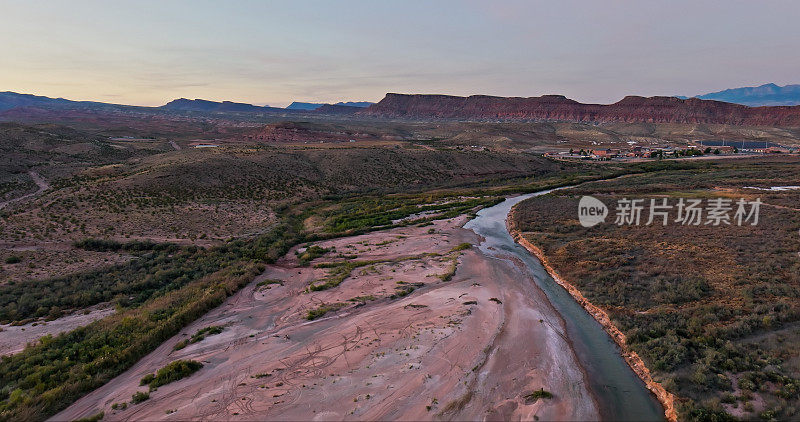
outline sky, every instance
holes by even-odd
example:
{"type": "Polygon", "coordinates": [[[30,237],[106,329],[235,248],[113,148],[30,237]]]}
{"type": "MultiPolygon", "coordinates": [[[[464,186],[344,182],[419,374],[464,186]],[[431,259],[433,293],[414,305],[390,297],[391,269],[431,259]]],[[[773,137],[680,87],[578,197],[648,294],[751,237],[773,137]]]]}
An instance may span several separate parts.
{"type": "Polygon", "coordinates": [[[294,1],[0,0],[0,90],[74,99],[141,105],[159,105],[180,97],[284,106],[292,102],[379,101],[386,92],[468,95],[533,96],[558,93],[583,102],[612,103],[627,95],[695,95],[729,88],[774,82],[780,85],[800,83],[800,1],[602,0],[503,1],[449,0],[294,1]]]}

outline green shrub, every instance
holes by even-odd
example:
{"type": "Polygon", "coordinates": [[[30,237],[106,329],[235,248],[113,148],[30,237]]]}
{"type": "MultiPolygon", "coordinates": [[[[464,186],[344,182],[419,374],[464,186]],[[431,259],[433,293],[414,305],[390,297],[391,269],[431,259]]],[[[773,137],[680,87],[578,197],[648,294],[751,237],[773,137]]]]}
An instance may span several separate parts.
{"type": "Polygon", "coordinates": [[[137,404],[147,400],[150,398],[149,392],[143,391],[138,391],[132,395],[131,403],[133,404],[137,404]]]}
{"type": "Polygon", "coordinates": [[[140,381],[140,386],[148,385],[153,381],[155,377],[154,374],[147,374],[147,375],[143,377],[140,381]]]}
{"type": "Polygon", "coordinates": [[[462,251],[468,249],[472,247],[472,244],[464,242],[451,249],[451,252],[462,251]]]}
{"type": "Polygon", "coordinates": [[[192,360],[178,360],[170,363],[158,370],[154,376],[150,374],[141,379],[141,385],[149,385],[151,390],[163,385],[176,381],[189,376],[203,367],[202,363],[192,360]]]}
{"type": "Polygon", "coordinates": [[[100,412],[98,413],[93,415],[85,418],[78,419],[74,422],[97,422],[103,419],[104,417],[104,412],[100,412]]]}
{"type": "Polygon", "coordinates": [[[173,350],[180,350],[184,348],[190,344],[190,343],[189,339],[185,339],[180,341],[173,347],[173,350]]]}
{"type": "Polygon", "coordinates": [[[529,402],[535,402],[540,399],[549,399],[553,397],[553,394],[541,388],[540,390],[537,390],[530,394],[524,395],[524,399],[529,402]]]}
{"type": "Polygon", "coordinates": [[[324,304],[318,307],[319,308],[312,309],[307,312],[306,319],[309,320],[313,320],[321,317],[325,315],[326,313],[340,309],[347,305],[343,303],[335,303],[333,304],[324,304]]]}
{"type": "Polygon", "coordinates": [[[309,262],[331,251],[333,248],[323,248],[316,245],[312,245],[307,247],[305,251],[299,255],[300,266],[305,266],[309,264],[309,262]]]}
{"type": "Polygon", "coordinates": [[[441,281],[446,282],[451,281],[454,276],[456,272],[458,263],[457,258],[453,259],[450,266],[446,272],[437,276],[441,281]]]}
{"type": "Polygon", "coordinates": [[[267,279],[257,283],[256,286],[257,287],[269,286],[275,284],[283,285],[284,283],[283,281],[274,279],[267,279]]]}
{"type": "Polygon", "coordinates": [[[5,261],[6,264],[15,264],[21,262],[21,257],[14,255],[13,255],[6,258],[5,261]]]}
{"type": "Polygon", "coordinates": [[[203,340],[208,336],[215,335],[221,333],[225,328],[221,326],[210,326],[201,329],[196,332],[188,339],[184,339],[179,342],[174,346],[174,350],[179,350],[185,348],[187,345],[199,342],[203,340]]]}

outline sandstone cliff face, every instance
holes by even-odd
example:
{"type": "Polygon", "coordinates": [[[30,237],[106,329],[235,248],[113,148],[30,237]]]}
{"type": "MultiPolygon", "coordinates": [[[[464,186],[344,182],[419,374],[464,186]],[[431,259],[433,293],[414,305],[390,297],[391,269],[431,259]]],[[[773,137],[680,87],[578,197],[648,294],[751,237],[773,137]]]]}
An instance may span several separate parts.
{"type": "Polygon", "coordinates": [[[414,95],[389,93],[380,102],[356,113],[360,115],[395,118],[424,118],[474,120],[548,120],[586,122],[641,122],[664,123],[696,123],[765,126],[800,127],[800,106],[762,107],[751,107],[735,104],[694,98],[682,99],[671,97],[649,97],[628,96],[616,103],[607,105],[578,103],[563,96],[553,95],[526,98],[518,97],[498,97],[477,95],[468,97],[440,95],[414,95]]]}

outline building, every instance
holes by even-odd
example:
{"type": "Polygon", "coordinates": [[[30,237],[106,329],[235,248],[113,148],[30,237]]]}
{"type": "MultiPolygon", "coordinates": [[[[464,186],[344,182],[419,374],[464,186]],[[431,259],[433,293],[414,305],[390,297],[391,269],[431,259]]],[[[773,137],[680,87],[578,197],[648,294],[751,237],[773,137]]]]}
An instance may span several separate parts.
{"type": "Polygon", "coordinates": [[[615,158],[620,156],[621,152],[620,150],[605,149],[603,150],[592,150],[592,154],[595,158],[602,159],[606,159],[615,158]]]}

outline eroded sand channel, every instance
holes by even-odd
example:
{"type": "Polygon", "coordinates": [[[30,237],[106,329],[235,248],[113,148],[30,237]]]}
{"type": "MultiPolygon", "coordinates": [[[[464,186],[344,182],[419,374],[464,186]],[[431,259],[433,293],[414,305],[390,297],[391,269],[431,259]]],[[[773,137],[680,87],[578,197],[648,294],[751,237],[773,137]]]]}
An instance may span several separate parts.
{"type": "Polygon", "coordinates": [[[294,251],[224,303],[137,363],[134,367],[54,417],[61,421],[105,412],[105,420],[202,419],[233,420],[380,419],[533,419],[534,415],[543,419],[580,420],[599,418],[598,409],[564,334],[564,323],[518,261],[495,259],[476,247],[453,251],[462,243],[480,244],[481,239],[473,231],[461,228],[468,218],[460,217],[425,227],[409,227],[317,243],[319,247],[335,249],[301,268],[294,251]],[[191,377],[163,386],[150,393],[150,399],[122,410],[111,408],[114,403],[130,402],[133,393],[147,389],[138,385],[141,377],[177,359],[195,359],[206,365],[191,377]],[[354,269],[338,287],[308,293],[307,286],[327,278],[331,269],[316,268],[315,264],[347,260],[374,262],[354,269]],[[175,352],[174,345],[202,327],[224,325],[226,330],[175,352]],[[346,303],[345,307],[309,322],[306,318],[308,311],[332,303],[346,303]],[[525,397],[541,387],[555,395],[552,399],[533,400],[525,397]],[[456,261],[457,269],[449,282],[446,276],[456,261]],[[409,295],[397,295],[409,286],[416,287],[409,295]],[[259,286],[265,279],[284,283],[259,286]]]}

